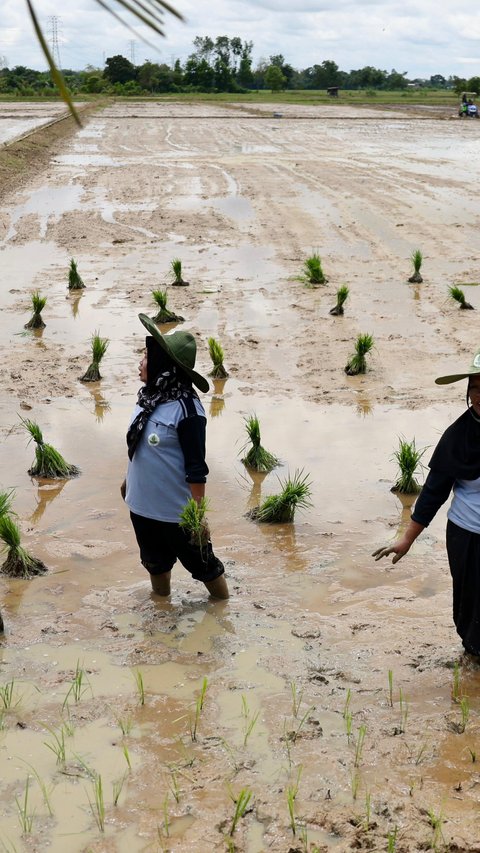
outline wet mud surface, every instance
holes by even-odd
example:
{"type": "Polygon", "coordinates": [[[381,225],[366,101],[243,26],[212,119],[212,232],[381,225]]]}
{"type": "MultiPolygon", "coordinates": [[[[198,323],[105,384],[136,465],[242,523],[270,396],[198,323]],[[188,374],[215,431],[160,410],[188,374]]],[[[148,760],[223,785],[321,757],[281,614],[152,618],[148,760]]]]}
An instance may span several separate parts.
{"type": "MultiPolygon", "coordinates": [[[[1,314],[0,415],[1,489],[15,488],[15,507],[26,547],[48,565],[48,574],[30,581],[0,578],[0,599],[6,630],[0,645],[0,840],[5,850],[97,851],[260,851],[480,850],[478,752],[480,669],[464,658],[451,619],[451,593],[444,547],[444,508],[401,564],[375,563],[369,555],[408,522],[410,508],[389,491],[397,473],[392,458],[400,434],[429,447],[463,408],[463,387],[435,387],[434,378],[467,362],[478,343],[477,312],[460,312],[448,297],[448,285],[480,281],[476,192],[478,126],[380,112],[350,121],[306,116],[256,119],[249,108],[150,103],[113,105],[87,120],[42,172],[4,200],[0,215],[1,314]],[[209,372],[208,336],[221,340],[229,376],[207,394],[210,519],[215,548],[225,565],[232,598],[216,603],[177,565],[171,599],[164,601],[151,594],[118,489],[125,470],[125,431],[138,387],[137,366],[144,343],[138,312],[155,313],[151,291],[170,284],[169,263],[179,256],[189,288],[168,288],[168,305],[198,337],[198,370],[209,372]],[[267,526],[250,522],[244,513],[298,468],[311,474],[313,506],[290,525],[267,526]],[[38,421],[47,440],[83,472],[72,481],[37,481],[26,474],[35,453],[18,415],[38,421]],[[267,476],[251,476],[239,461],[245,440],[244,418],[256,411],[264,444],[283,464],[267,476]],[[358,332],[372,332],[376,342],[365,376],[347,377],[343,371],[358,332]],[[78,382],[90,359],[89,339],[96,329],[110,340],[99,384],[78,382]],[[311,250],[319,250],[329,284],[312,290],[295,279],[311,250]],[[43,332],[25,333],[32,290],[47,295],[43,332]],[[78,297],[66,291],[69,258],[74,257],[87,288],[78,297]],[[410,254],[418,247],[424,252],[423,285],[409,285],[410,254]],[[337,289],[346,282],[351,290],[343,318],[329,316],[337,289]],[[231,837],[236,802],[242,790],[253,794],[231,837]],[[106,813],[94,803],[101,779],[106,813]]],[[[478,287],[468,286],[467,300],[480,309],[478,287]]]]}

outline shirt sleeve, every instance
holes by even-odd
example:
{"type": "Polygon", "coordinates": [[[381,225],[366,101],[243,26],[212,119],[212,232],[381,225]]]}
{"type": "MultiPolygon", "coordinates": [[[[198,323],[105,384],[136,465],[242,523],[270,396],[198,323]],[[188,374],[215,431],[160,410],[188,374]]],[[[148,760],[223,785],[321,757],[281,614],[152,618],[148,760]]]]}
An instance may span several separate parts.
{"type": "Polygon", "coordinates": [[[447,474],[434,470],[430,470],[427,477],[421,492],[416,502],[411,517],[412,519],[423,526],[428,526],[433,519],[439,509],[446,502],[455,481],[447,474]]]}
{"type": "Polygon", "coordinates": [[[205,483],[209,470],[205,460],[206,448],[206,418],[199,415],[194,415],[185,418],[180,421],[177,427],[177,431],[180,444],[184,456],[185,466],[186,482],[191,483],[205,483]]]}

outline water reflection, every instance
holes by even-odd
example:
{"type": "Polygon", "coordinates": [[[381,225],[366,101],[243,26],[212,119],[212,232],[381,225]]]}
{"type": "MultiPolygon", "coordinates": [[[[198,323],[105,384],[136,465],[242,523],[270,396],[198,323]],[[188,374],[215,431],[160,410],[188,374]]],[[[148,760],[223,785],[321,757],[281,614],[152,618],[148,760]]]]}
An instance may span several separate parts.
{"type": "Polygon", "coordinates": [[[104,397],[100,389],[101,388],[89,386],[88,389],[93,399],[94,405],[93,413],[97,422],[102,422],[106,414],[111,411],[111,405],[104,397]]]}
{"type": "Polygon", "coordinates": [[[224,389],[227,379],[213,379],[214,393],[211,399],[210,410],[210,415],[212,418],[219,417],[222,413],[225,407],[224,389]]]}
{"type": "Polygon", "coordinates": [[[372,414],[373,408],[370,398],[367,391],[362,389],[363,390],[358,391],[356,401],[356,413],[361,417],[365,417],[372,414]]]}
{"type": "Polygon", "coordinates": [[[71,300],[71,309],[73,318],[77,317],[79,313],[79,309],[80,301],[83,295],[82,291],[78,292],[71,300]]]}
{"type": "Polygon", "coordinates": [[[396,538],[398,538],[403,535],[409,523],[413,504],[414,504],[418,496],[417,494],[404,494],[395,492],[395,494],[402,506],[401,513],[397,529],[396,538]]]}
{"type": "Polygon", "coordinates": [[[29,519],[34,524],[38,524],[44,513],[47,507],[62,491],[66,484],[67,480],[63,480],[57,483],[53,484],[48,481],[38,483],[38,488],[36,497],[37,503],[36,507],[29,519]]]}

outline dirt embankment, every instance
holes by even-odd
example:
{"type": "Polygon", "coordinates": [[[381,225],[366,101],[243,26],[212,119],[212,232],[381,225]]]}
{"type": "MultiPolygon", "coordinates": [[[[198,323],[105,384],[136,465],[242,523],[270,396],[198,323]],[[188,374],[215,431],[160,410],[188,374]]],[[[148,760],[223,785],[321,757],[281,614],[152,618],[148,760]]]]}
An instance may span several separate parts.
{"type": "MultiPolygon", "coordinates": [[[[6,144],[0,148],[0,200],[4,199],[7,194],[21,187],[27,180],[31,180],[47,166],[53,156],[62,150],[66,141],[73,136],[78,127],[73,117],[67,113],[46,126],[30,131],[12,142],[6,144]]],[[[82,105],[77,111],[85,118],[99,108],[96,103],[82,105]]]]}

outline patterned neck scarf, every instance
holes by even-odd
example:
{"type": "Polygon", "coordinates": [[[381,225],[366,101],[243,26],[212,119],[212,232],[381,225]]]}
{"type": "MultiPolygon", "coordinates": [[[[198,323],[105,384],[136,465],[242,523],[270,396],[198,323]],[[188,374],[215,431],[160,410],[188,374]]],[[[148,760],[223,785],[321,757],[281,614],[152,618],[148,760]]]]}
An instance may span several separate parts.
{"type": "MultiPolygon", "coordinates": [[[[170,359],[163,358],[163,367],[152,382],[147,380],[147,384],[141,387],[138,393],[137,402],[142,410],[133,421],[128,430],[126,437],[129,459],[132,459],[146,423],[154,410],[161,403],[191,396],[198,397],[190,382],[170,359]]],[[[148,364],[154,361],[154,356],[159,356],[158,352],[152,353],[152,338],[147,338],[147,352],[148,364]]],[[[148,366],[146,375],[149,376],[148,366]]]]}

